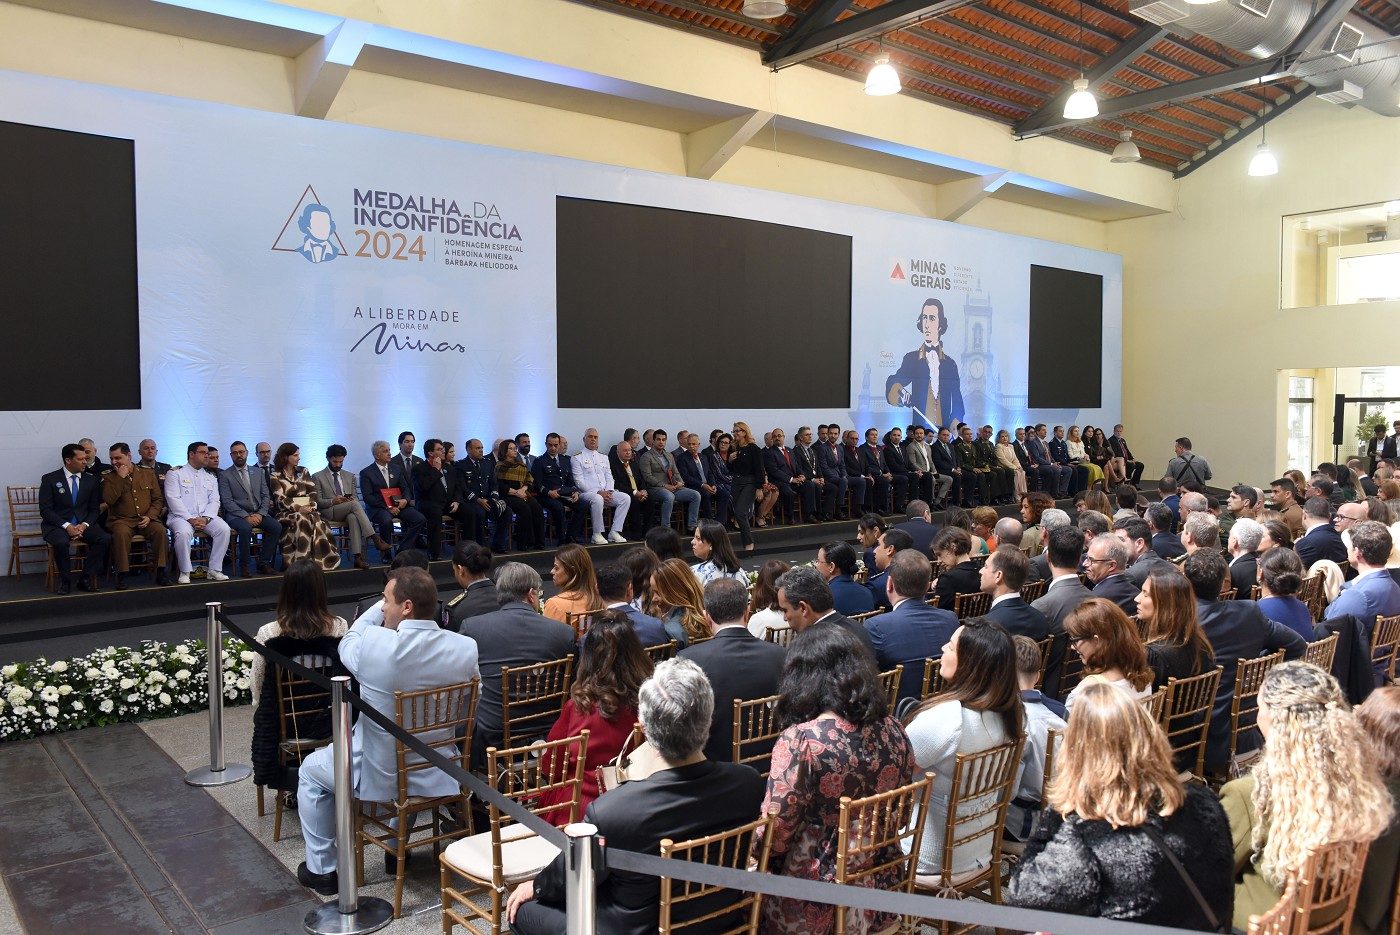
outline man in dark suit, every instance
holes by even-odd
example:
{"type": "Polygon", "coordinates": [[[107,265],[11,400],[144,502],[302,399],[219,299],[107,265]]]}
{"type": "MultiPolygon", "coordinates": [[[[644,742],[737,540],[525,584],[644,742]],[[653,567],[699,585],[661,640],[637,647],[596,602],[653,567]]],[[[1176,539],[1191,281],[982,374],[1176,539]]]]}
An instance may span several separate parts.
{"type": "Polygon", "coordinates": [[[1051,574],[1046,593],[1030,605],[1045,615],[1051,632],[1056,636],[1046,668],[1042,691],[1052,697],[1058,697],[1059,676],[1068,642],[1065,637],[1064,620],[1084,601],[1094,596],[1079,580],[1078,570],[1083,544],[1082,534],[1076,527],[1067,525],[1050,530],[1046,548],[1051,574]]]}
{"type": "MultiPolygon", "coordinates": [[[[1282,649],[1287,659],[1301,658],[1306,649],[1306,643],[1301,636],[1285,625],[1269,620],[1252,601],[1218,601],[1227,570],[1225,561],[1218,551],[1202,549],[1187,557],[1182,567],[1196,597],[1199,622],[1215,653],[1216,664],[1223,668],[1209,728],[1206,765],[1213,770],[1223,770],[1229,758],[1230,716],[1238,661],[1252,659],[1282,649]]],[[[1241,739],[1239,753],[1253,749],[1259,744],[1252,732],[1241,739]]]]}
{"type": "Polygon", "coordinates": [[[228,446],[232,464],[219,474],[220,503],[224,517],[237,541],[236,569],[251,577],[253,573],[251,550],[255,528],[264,534],[256,570],[262,574],[272,574],[280,549],[281,525],[273,515],[273,503],[264,474],[248,463],[248,450],[244,442],[236,440],[228,446]]]}
{"type": "Polygon", "coordinates": [[[871,510],[870,495],[874,485],[873,478],[866,473],[864,460],[859,447],[857,433],[851,428],[842,433],[839,453],[845,469],[851,505],[851,518],[857,518],[859,513],[871,510]]]}
{"type": "Polygon", "coordinates": [[[1256,520],[1242,517],[1232,525],[1227,541],[1227,551],[1231,557],[1228,563],[1230,586],[1236,590],[1236,599],[1250,600],[1251,589],[1258,583],[1257,563],[1259,556],[1258,550],[1265,530],[1256,520]]]}
{"type": "MultiPolygon", "coordinates": [[[[718,761],[733,760],[733,706],[735,700],[752,700],[777,694],[786,652],[782,647],[757,638],[747,629],[748,593],[744,585],[733,579],[720,578],[710,582],[703,588],[706,619],[714,634],[714,638],[680,651],[679,656],[697,664],[708,678],[715,696],[714,711],[704,752],[707,759],[718,761]]],[[[760,744],[752,744],[743,749],[744,756],[764,752],[760,744]]],[[[765,746],[771,752],[770,740],[765,746]]]]}
{"type": "Polygon", "coordinates": [[[1130,617],[1137,613],[1136,601],[1140,590],[1124,574],[1128,560],[1126,546],[1113,534],[1102,534],[1094,537],[1088,547],[1085,559],[1086,574],[1094,583],[1093,596],[1107,599],[1118,605],[1130,617]]]}
{"type": "Polygon", "coordinates": [[[823,500],[823,521],[839,518],[843,515],[849,482],[844,459],[839,450],[839,425],[818,426],[818,441],[814,447],[817,469],[824,482],[826,490],[823,500]],[[829,512],[826,506],[828,499],[832,505],[829,512]]]}
{"type": "Polygon", "coordinates": [[[697,491],[701,498],[700,515],[705,518],[714,518],[717,514],[721,523],[727,522],[731,509],[732,486],[726,485],[722,487],[716,484],[706,471],[704,460],[701,456],[700,445],[701,439],[698,433],[691,433],[687,439],[685,449],[676,458],[677,468],[686,487],[697,491]]]}
{"type": "Polygon", "coordinates": [[[843,615],[854,615],[868,612],[874,609],[874,602],[869,589],[854,580],[857,558],[856,549],[847,542],[833,541],[819,548],[815,567],[821,572],[833,594],[834,608],[843,615]]]}
{"type": "Polygon", "coordinates": [[[830,589],[820,572],[809,566],[798,566],[777,578],[778,603],[785,620],[791,628],[799,633],[813,626],[839,626],[851,632],[874,657],[874,650],[865,626],[848,618],[834,610],[834,600],[830,589]]]}
{"type": "Polygon", "coordinates": [[[583,526],[587,513],[580,507],[578,490],[574,485],[572,466],[569,456],[562,452],[562,437],[557,433],[551,432],[546,435],[546,454],[535,458],[531,470],[537,486],[538,500],[548,517],[552,517],[559,534],[558,546],[583,539],[583,526]]]}
{"type": "Polygon", "coordinates": [[[1087,487],[1088,470],[1086,466],[1074,463],[1069,455],[1064,427],[1060,424],[1053,427],[1053,434],[1048,444],[1052,459],[1057,466],[1068,469],[1072,472],[1068,493],[1072,495],[1087,487]]]}
{"type": "Polygon", "coordinates": [[[419,463],[414,470],[414,486],[417,492],[416,504],[425,519],[425,531],[430,559],[435,561],[441,558],[442,523],[446,518],[455,521],[465,530],[467,512],[462,504],[459,489],[459,476],[457,471],[448,469],[444,462],[444,446],[441,440],[432,437],[426,441],[424,448],[427,460],[419,463]]]}
{"type": "Polygon", "coordinates": [[[1312,497],[1305,502],[1303,508],[1303,522],[1306,533],[1294,543],[1294,547],[1305,569],[1309,569],[1314,562],[1325,559],[1339,563],[1346,560],[1347,550],[1341,536],[1332,525],[1332,505],[1320,497],[1312,497]]]}
{"type": "Polygon", "coordinates": [[[802,466],[794,456],[795,452],[784,446],[785,434],[781,428],[775,428],[771,434],[772,444],[764,450],[764,466],[769,480],[778,487],[781,514],[789,523],[795,519],[794,506],[800,496],[803,517],[812,522],[817,518],[816,485],[812,483],[810,474],[803,473],[802,466]]]}
{"type": "Polygon", "coordinates": [[[902,505],[907,498],[908,479],[903,472],[896,474],[889,465],[879,441],[879,431],[870,427],[865,434],[865,442],[859,449],[863,462],[864,473],[872,482],[872,493],[870,498],[873,510],[883,514],[890,514],[892,502],[902,505]]]}
{"type": "Polygon", "coordinates": [[[494,612],[500,608],[497,589],[490,576],[493,560],[492,551],[474,541],[467,539],[458,543],[451,558],[454,577],[463,590],[446,604],[450,628],[461,631],[464,620],[494,612]]]}
{"type": "Polygon", "coordinates": [[[918,348],[905,354],[898,371],[887,378],[885,392],[890,406],[914,408],[921,423],[930,426],[949,424],[964,417],[964,406],[957,363],[944,349],[942,339],[948,327],[948,319],[942,303],[938,298],[928,298],[915,322],[923,340],[918,348]]]}
{"type": "Polygon", "coordinates": [[[81,570],[83,574],[77,584],[81,591],[98,591],[97,574],[105,568],[111,537],[100,523],[102,481],[99,476],[86,473],[87,457],[82,445],[69,443],[60,450],[64,467],[43,475],[38,492],[42,536],[53,550],[53,558],[59,574],[58,593],[67,594],[71,592],[74,552],[71,545],[80,541],[87,544],[87,554],[81,570]]]}
{"type": "Polygon", "coordinates": [[[408,487],[404,492],[410,503],[417,503],[417,492],[414,486],[416,482],[415,469],[423,463],[424,459],[412,453],[417,440],[411,431],[404,431],[398,434],[397,442],[400,453],[393,458],[400,468],[401,475],[408,483],[408,487]]]}
{"type": "Polygon", "coordinates": [[[886,530],[881,534],[873,551],[873,566],[866,586],[872,595],[875,607],[888,610],[890,606],[887,592],[888,568],[893,558],[898,552],[908,549],[913,549],[913,541],[909,534],[902,529],[892,528],[886,530]]]}
{"type": "Polygon", "coordinates": [[[1027,432],[1025,428],[1019,426],[1015,431],[1012,447],[1023,472],[1025,473],[1028,491],[1036,491],[1041,489],[1042,477],[1038,472],[1035,464],[1031,461],[1027,444],[1027,432]]]}
{"type": "Polygon", "coordinates": [[[1144,464],[1134,458],[1133,454],[1123,434],[1125,428],[1121,423],[1114,426],[1112,436],[1107,440],[1113,455],[1123,459],[1127,470],[1129,483],[1135,486],[1139,485],[1144,468],[1144,464]]]}
{"type": "Polygon", "coordinates": [[[906,507],[906,521],[895,525],[891,528],[903,531],[912,539],[912,548],[927,556],[929,548],[940,527],[932,523],[929,504],[921,500],[913,500],[906,507]]]}
{"type": "Polygon", "coordinates": [[[925,659],[941,656],[959,623],[954,613],[929,606],[924,599],[932,578],[932,565],[927,556],[912,549],[896,552],[889,564],[885,593],[892,609],[871,619],[866,628],[880,671],[887,671],[903,664],[898,700],[919,697],[922,687],[925,659]]]}
{"type": "Polygon", "coordinates": [[[1367,473],[1374,472],[1381,458],[1385,457],[1384,453],[1386,441],[1385,429],[1382,424],[1377,424],[1374,428],[1372,438],[1368,440],[1365,454],[1367,458],[1367,473]]]}
{"type": "Polygon", "coordinates": [[[485,545],[489,521],[494,523],[490,548],[496,552],[504,552],[507,547],[511,524],[509,508],[500,494],[496,484],[493,470],[485,459],[484,445],[480,439],[472,438],[465,443],[466,456],[454,463],[459,497],[464,513],[462,521],[466,537],[473,539],[479,544],[485,545]]]}
{"type": "Polygon", "coordinates": [[[944,476],[950,479],[945,497],[945,503],[960,503],[964,495],[965,487],[964,472],[958,457],[952,445],[950,428],[944,427],[937,430],[936,439],[929,449],[934,471],[939,477],[941,487],[944,476]]]}
{"type": "Polygon", "coordinates": [[[951,485],[951,477],[942,478],[933,469],[930,449],[925,440],[925,430],[922,426],[916,425],[911,427],[909,435],[903,444],[903,453],[908,473],[910,497],[928,502],[946,498],[951,485]],[[940,482],[936,488],[935,481],[940,482]]]}
{"type": "Polygon", "coordinates": [[[894,479],[892,483],[893,497],[892,512],[902,512],[911,496],[920,496],[916,493],[912,493],[914,486],[912,473],[909,467],[901,441],[902,434],[900,429],[894,428],[885,436],[886,442],[880,449],[888,470],[894,479]]]}
{"type": "Polygon", "coordinates": [[[612,465],[615,489],[628,495],[632,504],[625,521],[624,532],[629,539],[637,539],[653,524],[655,513],[649,494],[634,460],[634,452],[630,442],[623,441],[616,446],[617,462],[612,465]]]}
{"type": "MultiPolygon", "coordinates": [[[[459,632],[474,639],[478,647],[481,685],[472,750],[472,771],[484,770],[486,748],[500,745],[503,734],[501,669],[522,667],[563,658],[575,652],[575,633],[571,627],[541,615],[537,610],[543,587],[540,575],[530,567],[518,562],[506,562],[497,569],[496,584],[499,607],[496,611],[464,619],[459,632]]],[[[542,737],[551,724],[543,719],[535,722],[542,737]]],[[[513,744],[530,738],[512,737],[513,744]]]]}
{"type": "Polygon", "coordinates": [[[633,606],[634,595],[632,575],[629,569],[620,563],[613,562],[598,565],[596,573],[599,594],[608,609],[621,611],[628,617],[643,648],[665,644],[671,640],[662,621],[645,613],[633,606]]]}
{"type": "Polygon", "coordinates": [[[794,475],[806,477],[806,486],[811,489],[804,492],[804,517],[807,523],[815,523],[833,514],[836,501],[836,491],[828,489],[819,468],[810,427],[800,426],[794,437],[796,443],[791,450],[794,475]]]}
{"type": "Polygon", "coordinates": [[[1012,545],[1002,545],[995,550],[984,564],[980,573],[980,590],[993,596],[992,605],[986,616],[1000,624],[1012,635],[1023,635],[1039,642],[1050,634],[1050,626],[1045,614],[1029,605],[1021,598],[1020,591],[1026,580],[1029,567],[1028,557],[1017,547],[1012,545]]]}
{"type": "Polygon", "coordinates": [[[1034,469],[1039,478],[1042,490],[1058,499],[1066,497],[1074,473],[1071,468],[1056,463],[1046,443],[1047,429],[1046,424],[1037,424],[1034,433],[1028,434],[1027,443],[1027,451],[1034,469]]]}
{"type": "MultiPolygon", "coordinates": [[[[727,831],[753,820],[759,813],[766,784],[750,766],[703,758],[702,751],[709,731],[711,712],[719,707],[703,672],[691,659],[676,659],[661,663],[639,692],[639,718],[659,761],[647,781],[627,782],[593,801],[581,819],[595,826],[610,848],[656,855],[661,839],[680,841],[727,831]]],[[[654,935],[658,931],[659,901],[656,876],[609,868],[597,875],[595,898],[597,932],[609,935],[654,935]]],[[[526,881],[511,891],[505,915],[515,935],[563,935],[566,928],[566,855],[561,853],[532,881],[526,881]]],[[[708,897],[678,905],[673,920],[684,923],[716,911],[717,905],[708,897]]],[[[710,922],[711,930],[732,931],[745,920],[720,916],[710,922]]],[[[733,897],[719,893],[719,900],[733,897]]]]}
{"type": "Polygon", "coordinates": [[[393,542],[393,526],[395,519],[400,523],[401,533],[398,550],[415,548],[426,524],[422,513],[412,506],[410,495],[411,485],[405,476],[400,460],[390,458],[390,448],[387,441],[377,439],[372,446],[373,462],[359,472],[359,487],[367,516],[381,538],[388,542],[393,542]],[[400,493],[387,502],[383,493],[387,489],[397,489],[400,493]]]}
{"type": "Polygon", "coordinates": [[[1170,531],[1173,522],[1171,511],[1161,503],[1152,503],[1146,510],[1144,517],[1152,531],[1151,548],[1160,558],[1169,561],[1185,554],[1185,549],[1178,536],[1170,531]]]}
{"type": "Polygon", "coordinates": [[[1151,548],[1151,530],[1146,522],[1135,516],[1117,521],[1113,527],[1114,534],[1124,545],[1128,552],[1128,566],[1124,573],[1125,577],[1140,590],[1144,582],[1156,566],[1166,566],[1170,564],[1158,556],[1151,548]]]}

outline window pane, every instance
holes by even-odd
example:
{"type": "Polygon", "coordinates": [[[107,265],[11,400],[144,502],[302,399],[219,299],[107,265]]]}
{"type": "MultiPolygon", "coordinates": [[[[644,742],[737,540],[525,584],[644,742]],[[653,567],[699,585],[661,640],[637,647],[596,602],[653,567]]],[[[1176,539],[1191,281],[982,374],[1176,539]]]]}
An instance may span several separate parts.
{"type": "Polygon", "coordinates": [[[1313,403],[1290,403],[1288,407],[1288,433],[1287,448],[1288,468],[1309,471],[1312,466],[1312,441],[1313,403]]]}
{"type": "Polygon", "coordinates": [[[1306,377],[1289,377],[1288,396],[1295,399],[1312,399],[1313,395],[1314,379],[1306,377]]]}

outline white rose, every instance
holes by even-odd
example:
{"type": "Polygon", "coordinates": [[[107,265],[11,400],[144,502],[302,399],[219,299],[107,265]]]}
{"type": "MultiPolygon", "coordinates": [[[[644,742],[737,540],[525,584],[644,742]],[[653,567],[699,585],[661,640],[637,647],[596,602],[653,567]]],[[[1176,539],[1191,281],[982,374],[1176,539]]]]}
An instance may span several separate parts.
{"type": "Polygon", "coordinates": [[[147,674],[145,681],[149,683],[163,683],[166,679],[165,675],[158,671],[153,671],[147,674]]]}
{"type": "Polygon", "coordinates": [[[187,681],[191,676],[189,669],[181,669],[176,672],[174,676],[177,681],[187,681]]]}
{"type": "Polygon", "coordinates": [[[127,702],[132,703],[138,702],[141,696],[137,693],[132,693],[127,696],[126,699],[127,702]]]}
{"type": "Polygon", "coordinates": [[[129,678],[123,678],[120,682],[120,688],[123,690],[128,690],[136,685],[136,680],[129,678]]]}
{"type": "Polygon", "coordinates": [[[191,697],[186,694],[178,695],[178,699],[181,704],[189,704],[191,701],[191,697]]]}
{"type": "Polygon", "coordinates": [[[71,694],[73,691],[72,685],[65,684],[58,687],[58,691],[61,696],[65,696],[71,694]]]}
{"type": "Polygon", "coordinates": [[[57,718],[60,712],[58,707],[55,705],[46,706],[45,711],[50,718],[57,718]]]}
{"type": "Polygon", "coordinates": [[[9,664],[0,669],[0,675],[6,678],[12,678],[18,673],[18,666],[14,664],[9,664]]]}
{"type": "Polygon", "coordinates": [[[66,661],[60,660],[55,662],[50,666],[52,672],[61,673],[67,671],[68,665],[66,661]]]}
{"type": "Polygon", "coordinates": [[[111,699],[104,699],[99,705],[99,710],[103,713],[110,713],[113,709],[114,705],[111,699]]]}
{"type": "Polygon", "coordinates": [[[159,696],[159,700],[162,705],[170,705],[172,700],[170,695],[166,693],[162,692],[159,696]]]}
{"type": "Polygon", "coordinates": [[[84,710],[84,703],[81,701],[73,701],[72,704],[73,710],[78,711],[84,710]]]}
{"type": "Polygon", "coordinates": [[[99,669],[90,667],[85,670],[84,677],[90,680],[94,680],[101,677],[102,673],[99,669]]]}
{"type": "Polygon", "coordinates": [[[236,683],[237,688],[244,690],[248,689],[249,685],[249,680],[246,678],[239,678],[236,683]]]}

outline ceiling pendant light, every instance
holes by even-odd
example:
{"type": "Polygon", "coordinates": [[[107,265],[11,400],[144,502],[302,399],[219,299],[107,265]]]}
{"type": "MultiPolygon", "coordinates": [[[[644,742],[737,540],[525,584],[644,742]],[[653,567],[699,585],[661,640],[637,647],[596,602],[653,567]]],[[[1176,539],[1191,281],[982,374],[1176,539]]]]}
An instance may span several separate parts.
{"type": "Polygon", "coordinates": [[[1119,133],[1120,142],[1113,151],[1110,162],[1117,163],[1128,163],[1140,161],[1141,155],[1137,145],[1131,141],[1132,130],[1124,130],[1119,133]]]}
{"type": "Polygon", "coordinates": [[[901,91],[901,80],[899,74],[890,62],[889,56],[884,50],[881,39],[880,51],[867,75],[864,89],[866,94],[872,96],[887,96],[896,94],[901,91]]]}
{"type": "MultiPolygon", "coordinates": [[[[1096,97],[1089,89],[1089,83],[1081,68],[1080,76],[1073,83],[1073,91],[1065,103],[1063,115],[1066,120],[1081,120],[1098,116],[1098,103],[1096,97]]],[[[1079,21],[1078,52],[1083,53],[1083,2],[1079,2],[1079,21]]]]}
{"type": "Polygon", "coordinates": [[[742,14],[747,17],[757,19],[775,19],[784,15],[788,12],[786,0],[744,0],[742,8],[742,14]]]}
{"type": "Polygon", "coordinates": [[[1267,144],[1267,128],[1266,123],[1261,130],[1261,141],[1258,145],[1248,167],[1248,175],[1254,177],[1264,177],[1276,175],[1279,168],[1277,158],[1267,144]]]}

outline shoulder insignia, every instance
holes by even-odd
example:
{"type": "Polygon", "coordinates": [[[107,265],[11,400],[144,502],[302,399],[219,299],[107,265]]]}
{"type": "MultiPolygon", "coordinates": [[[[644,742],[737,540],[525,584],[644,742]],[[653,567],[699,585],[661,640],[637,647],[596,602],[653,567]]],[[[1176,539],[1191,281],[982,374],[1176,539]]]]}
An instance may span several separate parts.
{"type": "Polygon", "coordinates": [[[447,602],[446,605],[449,609],[455,606],[466,597],[466,593],[462,592],[447,602]]]}

